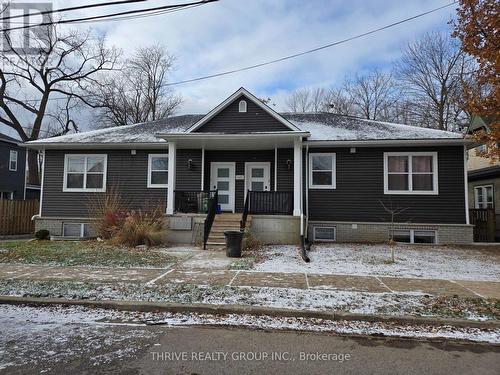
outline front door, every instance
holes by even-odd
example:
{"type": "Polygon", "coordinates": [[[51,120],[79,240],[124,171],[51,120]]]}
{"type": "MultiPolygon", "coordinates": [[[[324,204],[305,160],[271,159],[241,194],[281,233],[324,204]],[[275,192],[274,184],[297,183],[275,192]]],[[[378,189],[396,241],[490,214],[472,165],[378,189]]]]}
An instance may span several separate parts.
{"type": "Polygon", "coordinates": [[[235,164],[226,162],[211,162],[211,187],[213,190],[218,189],[218,201],[223,211],[229,211],[234,212],[235,203],[235,164]]]}
{"type": "Polygon", "coordinates": [[[270,184],[270,162],[247,162],[245,168],[246,179],[246,183],[245,195],[246,197],[246,191],[269,191],[271,187],[270,184]]]}

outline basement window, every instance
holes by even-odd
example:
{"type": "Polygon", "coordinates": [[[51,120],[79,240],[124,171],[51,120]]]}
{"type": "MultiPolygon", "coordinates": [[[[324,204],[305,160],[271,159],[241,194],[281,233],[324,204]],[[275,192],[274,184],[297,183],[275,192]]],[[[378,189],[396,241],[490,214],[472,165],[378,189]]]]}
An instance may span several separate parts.
{"type": "Polygon", "coordinates": [[[325,242],[334,242],[336,239],[336,228],[334,227],[324,227],[317,226],[313,227],[313,239],[314,241],[325,242]]]}
{"type": "Polygon", "coordinates": [[[433,244],[437,243],[436,238],[436,231],[432,230],[425,230],[403,229],[398,229],[393,231],[393,235],[392,237],[395,242],[402,243],[427,244],[433,244]]]}
{"type": "Polygon", "coordinates": [[[89,235],[88,224],[84,223],[63,223],[63,237],[85,238],[89,237],[89,235]]]}

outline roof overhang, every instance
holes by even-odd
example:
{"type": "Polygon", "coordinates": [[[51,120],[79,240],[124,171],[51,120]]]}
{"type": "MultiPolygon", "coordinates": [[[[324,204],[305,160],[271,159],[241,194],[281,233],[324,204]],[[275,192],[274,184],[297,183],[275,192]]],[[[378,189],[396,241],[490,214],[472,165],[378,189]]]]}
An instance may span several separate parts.
{"type": "Polygon", "coordinates": [[[292,131],[302,131],[288,120],[287,120],[252,94],[247,90],[242,87],[236,91],[225,100],[213,109],[202,118],[185,131],[187,133],[191,133],[195,131],[222,111],[228,106],[237,98],[241,95],[245,96],[254,103],[278,121],[287,127],[292,131]]]}
{"type": "Polygon", "coordinates": [[[388,147],[407,146],[435,146],[458,145],[462,145],[466,144],[470,141],[462,138],[453,138],[449,139],[423,139],[401,140],[331,140],[327,141],[315,140],[310,140],[304,141],[305,145],[320,147],[354,147],[352,146],[361,147],[386,146],[388,147]]]}
{"type": "Polygon", "coordinates": [[[219,133],[193,133],[157,134],[157,137],[164,139],[168,142],[176,143],[178,148],[198,148],[203,147],[207,149],[234,150],[251,150],[293,147],[294,141],[300,138],[309,137],[311,133],[300,131],[287,131],[283,132],[271,132],[235,134],[219,133]]]}
{"type": "Polygon", "coordinates": [[[64,143],[60,142],[28,143],[22,144],[27,148],[40,150],[45,149],[72,149],[76,150],[87,149],[152,149],[159,149],[166,148],[167,143],[163,141],[158,142],[144,143],[78,143],[74,142],[64,143]]]}

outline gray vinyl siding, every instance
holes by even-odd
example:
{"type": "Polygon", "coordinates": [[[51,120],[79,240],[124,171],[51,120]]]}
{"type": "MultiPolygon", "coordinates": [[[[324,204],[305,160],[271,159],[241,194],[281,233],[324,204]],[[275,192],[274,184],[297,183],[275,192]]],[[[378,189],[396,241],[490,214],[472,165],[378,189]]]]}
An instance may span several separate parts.
{"type": "Polygon", "coordinates": [[[293,149],[278,149],[278,154],[277,173],[278,177],[277,179],[278,191],[294,191],[294,181],[293,170],[294,168],[293,149]],[[287,160],[290,160],[291,164],[289,169],[287,165],[287,160]]]}
{"type": "Polygon", "coordinates": [[[201,190],[201,177],[202,155],[202,151],[199,149],[178,149],[176,155],[176,183],[175,190],[186,190],[197,191],[201,190]],[[192,159],[191,169],[188,168],[188,160],[192,159]]]}
{"type": "Polygon", "coordinates": [[[197,130],[195,132],[211,132],[234,133],[265,132],[290,131],[289,128],[251,101],[243,96],[241,96],[197,130]],[[243,113],[239,113],[239,101],[243,99],[247,101],[247,112],[243,113]]]}
{"type": "Polygon", "coordinates": [[[137,150],[136,155],[132,155],[130,150],[103,150],[81,151],[73,150],[69,151],[47,150],[45,154],[45,169],[43,183],[42,217],[89,217],[89,206],[96,198],[104,196],[105,193],[63,192],[64,154],[107,154],[107,191],[117,190],[127,207],[131,209],[138,209],[152,207],[160,205],[164,207],[166,203],[167,188],[147,188],[148,153],[157,154],[167,153],[165,149],[161,150],[137,150]]]}
{"type": "Polygon", "coordinates": [[[381,201],[386,205],[406,209],[402,214],[396,217],[395,222],[430,223],[447,223],[464,224],[466,220],[465,211],[464,170],[463,146],[451,146],[449,147],[405,148],[356,148],[356,153],[351,154],[348,148],[324,148],[310,149],[310,153],[317,152],[336,152],[336,189],[309,189],[309,220],[316,221],[338,221],[375,222],[390,221],[388,213],[384,211],[381,201]],[[438,151],[438,179],[439,195],[384,195],[384,163],[383,152],[404,152],[415,151],[438,151]]]}
{"type": "Polygon", "coordinates": [[[25,167],[26,169],[26,149],[10,142],[4,142],[0,141],[0,192],[14,192],[14,199],[24,199],[25,167]],[[9,171],[10,150],[17,151],[18,153],[17,171],[9,171]]]}

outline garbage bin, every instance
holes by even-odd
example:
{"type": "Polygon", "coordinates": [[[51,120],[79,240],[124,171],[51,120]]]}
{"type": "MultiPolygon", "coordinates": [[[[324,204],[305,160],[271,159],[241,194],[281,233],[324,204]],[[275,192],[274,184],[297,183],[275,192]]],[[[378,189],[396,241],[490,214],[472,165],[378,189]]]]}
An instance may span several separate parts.
{"type": "Polygon", "coordinates": [[[243,236],[243,231],[224,231],[226,246],[226,253],[227,257],[241,257],[241,248],[243,236]]]}

